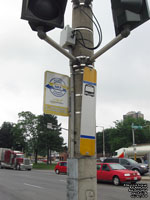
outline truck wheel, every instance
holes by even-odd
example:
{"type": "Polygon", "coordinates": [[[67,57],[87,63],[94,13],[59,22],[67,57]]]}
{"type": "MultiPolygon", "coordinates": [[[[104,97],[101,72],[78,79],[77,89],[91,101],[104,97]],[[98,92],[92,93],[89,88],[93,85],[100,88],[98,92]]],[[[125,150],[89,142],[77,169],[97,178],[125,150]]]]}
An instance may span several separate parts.
{"type": "Polygon", "coordinates": [[[113,184],[116,186],[120,185],[120,180],[118,176],[114,176],[113,179],[113,184]]]}
{"type": "Polygon", "coordinates": [[[17,165],[16,168],[16,170],[20,170],[20,165],[17,165]]]}
{"type": "Polygon", "coordinates": [[[0,169],[3,169],[3,167],[0,161],[0,169]]]}

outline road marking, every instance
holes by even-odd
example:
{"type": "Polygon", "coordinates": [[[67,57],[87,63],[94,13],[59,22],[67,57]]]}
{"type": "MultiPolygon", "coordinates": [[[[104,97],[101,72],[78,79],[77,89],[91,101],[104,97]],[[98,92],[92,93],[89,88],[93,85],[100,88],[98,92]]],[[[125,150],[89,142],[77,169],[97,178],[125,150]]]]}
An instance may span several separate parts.
{"type": "Polygon", "coordinates": [[[12,174],[12,176],[16,176],[27,177],[31,177],[31,175],[21,174],[12,174]]]}
{"type": "Polygon", "coordinates": [[[58,181],[65,182],[66,184],[66,180],[60,180],[58,181]]]}
{"type": "Polygon", "coordinates": [[[25,185],[37,188],[43,189],[44,188],[39,186],[28,184],[29,183],[24,183],[24,185],[25,185]]]}

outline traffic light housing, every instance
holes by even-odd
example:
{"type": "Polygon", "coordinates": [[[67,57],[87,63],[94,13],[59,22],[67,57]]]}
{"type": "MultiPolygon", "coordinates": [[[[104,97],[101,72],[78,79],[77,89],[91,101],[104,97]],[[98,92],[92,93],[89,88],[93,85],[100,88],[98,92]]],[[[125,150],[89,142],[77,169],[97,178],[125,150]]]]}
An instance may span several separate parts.
{"type": "Polygon", "coordinates": [[[112,8],[113,18],[115,29],[116,35],[120,34],[123,30],[127,27],[130,31],[134,29],[145,22],[150,19],[150,14],[147,0],[111,0],[111,4],[112,8]]]}
{"type": "Polygon", "coordinates": [[[64,27],[64,15],[66,7],[67,1],[68,0],[23,0],[22,9],[21,19],[29,20],[28,21],[33,31],[38,31],[38,27],[42,28],[44,32],[50,31],[51,30],[55,28],[55,27],[62,28],[64,27]]]}

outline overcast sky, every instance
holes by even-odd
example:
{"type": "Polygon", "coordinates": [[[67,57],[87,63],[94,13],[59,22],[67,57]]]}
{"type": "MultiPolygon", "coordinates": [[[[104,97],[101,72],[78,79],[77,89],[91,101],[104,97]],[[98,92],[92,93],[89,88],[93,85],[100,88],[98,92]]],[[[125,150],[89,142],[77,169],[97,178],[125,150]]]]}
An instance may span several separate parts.
{"type": "MultiPolygon", "coordinates": [[[[27,21],[20,19],[21,14],[22,0],[16,0],[14,1],[6,0],[1,3],[0,12],[0,69],[0,126],[4,121],[17,122],[18,118],[18,113],[24,111],[30,111],[35,114],[38,115],[43,113],[43,100],[44,72],[47,70],[68,75],[70,72],[68,59],[48,44],[38,38],[36,32],[33,32],[29,26],[27,21]]],[[[130,111],[140,111],[143,113],[146,120],[150,120],[150,52],[149,48],[150,44],[150,20],[133,31],[130,36],[122,41],[99,58],[96,60],[95,67],[98,75],[97,86],[97,104],[96,125],[108,128],[114,126],[114,121],[122,119],[123,115],[130,111]]],[[[101,26],[103,34],[103,40],[101,48],[114,38],[115,36],[110,3],[110,0],[93,0],[93,10],[101,26]]],[[[72,7],[71,0],[68,0],[65,16],[65,25],[71,25],[72,7]]],[[[55,29],[47,34],[59,43],[60,33],[61,29],[55,29]]],[[[58,117],[59,123],[62,123],[62,127],[67,128],[68,126],[68,117],[58,117]]],[[[67,142],[67,132],[63,131],[65,142],[67,142]]],[[[95,43],[98,41],[97,35],[95,32],[95,43]]],[[[101,131],[101,128],[97,128],[97,131],[101,131]]],[[[150,0],[148,0],[149,4],[150,6],[150,0]]]]}

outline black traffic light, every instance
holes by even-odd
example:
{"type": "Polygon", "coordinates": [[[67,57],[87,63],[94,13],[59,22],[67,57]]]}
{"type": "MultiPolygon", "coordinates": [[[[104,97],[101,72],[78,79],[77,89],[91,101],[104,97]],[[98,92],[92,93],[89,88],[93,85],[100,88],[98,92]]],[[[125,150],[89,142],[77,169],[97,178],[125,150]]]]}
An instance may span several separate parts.
{"type": "Polygon", "coordinates": [[[131,30],[130,31],[134,29],[145,22],[150,19],[150,14],[147,0],[111,0],[112,9],[113,17],[114,24],[115,28],[116,35],[120,34],[126,27],[131,30]]]}
{"type": "Polygon", "coordinates": [[[21,19],[29,20],[28,21],[33,31],[38,31],[38,27],[42,27],[43,31],[46,32],[55,28],[55,27],[62,28],[64,27],[64,15],[66,7],[67,1],[68,0],[23,0],[22,9],[21,19]]]}

